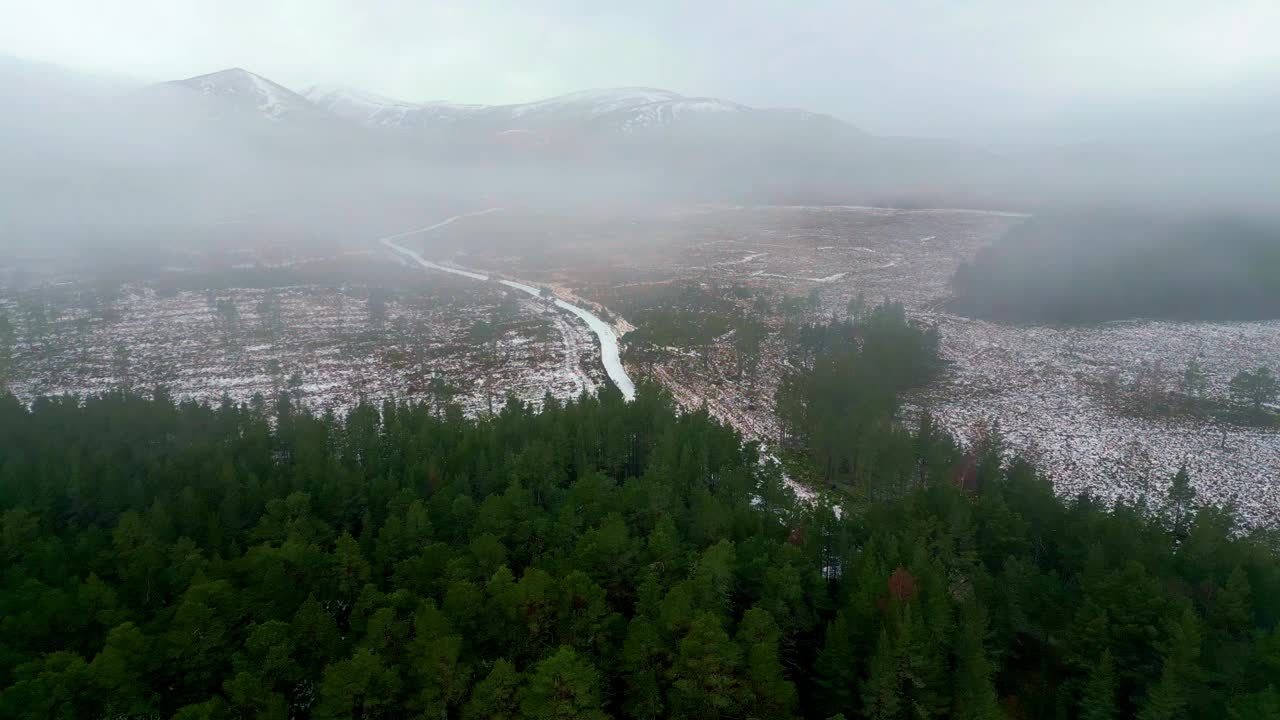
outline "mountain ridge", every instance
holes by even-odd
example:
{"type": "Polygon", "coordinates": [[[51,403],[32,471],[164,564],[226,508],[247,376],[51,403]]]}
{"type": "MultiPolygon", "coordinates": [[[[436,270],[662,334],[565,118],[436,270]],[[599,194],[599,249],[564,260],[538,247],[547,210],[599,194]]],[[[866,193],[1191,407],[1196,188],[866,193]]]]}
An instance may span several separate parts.
{"type": "Polygon", "coordinates": [[[269,119],[277,120],[299,115],[305,115],[320,110],[315,104],[298,93],[265,77],[239,67],[234,67],[187,78],[160,83],[164,87],[178,87],[188,89],[209,98],[220,101],[227,107],[237,112],[246,113],[253,111],[269,119]]]}
{"type": "Polygon", "coordinates": [[[757,108],[721,98],[688,96],[667,89],[639,86],[587,89],[524,103],[487,105],[439,101],[415,102],[391,98],[348,86],[316,85],[299,92],[243,68],[236,67],[161,84],[181,87],[226,105],[243,115],[255,113],[274,121],[323,114],[369,129],[392,131],[436,139],[452,136],[462,139],[497,139],[513,133],[535,135],[541,143],[588,141],[634,140],[647,136],[710,140],[780,141],[804,136],[820,126],[830,135],[851,138],[866,135],[838,118],[797,108],[757,108]]]}

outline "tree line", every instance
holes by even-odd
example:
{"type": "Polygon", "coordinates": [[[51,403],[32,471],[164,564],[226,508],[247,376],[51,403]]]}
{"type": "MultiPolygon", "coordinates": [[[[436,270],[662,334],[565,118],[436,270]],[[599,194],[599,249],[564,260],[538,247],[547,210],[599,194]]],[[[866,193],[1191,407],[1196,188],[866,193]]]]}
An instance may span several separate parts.
{"type": "Polygon", "coordinates": [[[1083,323],[1139,318],[1178,320],[1256,320],[1280,317],[1280,232],[1274,224],[1207,216],[1183,217],[1174,212],[1160,214],[1101,210],[1036,216],[1014,227],[995,244],[980,251],[973,260],[962,263],[953,277],[951,309],[965,315],[1005,322],[1056,323],[1083,323]]]}
{"type": "Polygon", "coordinates": [[[1130,382],[1122,384],[1118,367],[1104,375],[1100,384],[1106,399],[1121,410],[1134,415],[1163,417],[1183,415],[1225,423],[1262,427],[1272,426],[1280,421],[1277,403],[1280,399],[1280,378],[1267,366],[1238,370],[1217,393],[1210,385],[1209,374],[1199,359],[1191,359],[1174,381],[1161,362],[1145,363],[1138,367],[1130,382]]]}
{"type": "Polygon", "coordinates": [[[855,492],[867,498],[886,493],[894,496],[911,483],[919,481],[925,465],[945,465],[957,451],[950,439],[934,433],[926,415],[920,433],[913,433],[899,421],[899,398],[903,392],[931,381],[942,370],[937,329],[909,321],[901,303],[886,303],[872,307],[856,297],[846,318],[814,323],[788,324],[786,331],[791,370],[782,377],[775,397],[781,432],[778,444],[786,451],[803,456],[824,485],[855,492]]]}
{"type": "Polygon", "coordinates": [[[273,406],[176,402],[163,391],[0,402],[0,716],[18,718],[146,717],[207,718],[1090,718],[1275,717],[1280,710],[1280,544],[1274,532],[1238,533],[1230,508],[1199,507],[1185,473],[1161,496],[1109,509],[1086,497],[1062,499],[1028,462],[1007,458],[996,433],[968,452],[929,425],[887,433],[892,392],[933,371],[935,336],[884,305],[856,321],[814,328],[796,442],[806,458],[876,488],[859,503],[833,493],[814,504],[796,501],[777,465],[704,412],[680,413],[660,388],[644,384],[631,404],[613,390],[535,409],[511,399],[494,415],[468,420],[458,408],[405,403],[361,404],[343,417],[311,414],[283,393],[273,406]],[[844,394],[816,409],[824,389],[844,394]]]}

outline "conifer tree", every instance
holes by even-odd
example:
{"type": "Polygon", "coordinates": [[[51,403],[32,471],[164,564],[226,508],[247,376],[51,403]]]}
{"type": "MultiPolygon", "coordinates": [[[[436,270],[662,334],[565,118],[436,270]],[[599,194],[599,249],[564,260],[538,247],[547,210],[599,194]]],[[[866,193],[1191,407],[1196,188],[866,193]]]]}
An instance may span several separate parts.
{"type": "Polygon", "coordinates": [[[1113,720],[1117,717],[1115,663],[1109,651],[1104,651],[1090,670],[1080,700],[1080,720],[1113,720]]]}
{"type": "Polygon", "coordinates": [[[571,648],[562,646],[556,653],[538,663],[524,693],[520,706],[524,717],[534,720],[561,720],[569,718],[580,718],[584,720],[603,720],[609,716],[601,710],[602,703],[599,693],[600,676],[592,665],[578,656],[571,648]]]}

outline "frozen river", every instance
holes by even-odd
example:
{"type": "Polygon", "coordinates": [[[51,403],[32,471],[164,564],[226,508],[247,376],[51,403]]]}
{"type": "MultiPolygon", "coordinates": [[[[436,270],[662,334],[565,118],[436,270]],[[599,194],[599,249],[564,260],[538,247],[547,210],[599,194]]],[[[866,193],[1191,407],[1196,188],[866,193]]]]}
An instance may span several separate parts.
{"type": "MultiPolygon", "coordinates": [[[[634,399],[635,393],[634,383],[626,372],[620,357],[619,337],[613,327],[588,310],[561,299],[555,299],[556,306],[573,314],[586,323],[599,340],[602,363],[609,378],[628,401],[634,399]]],[[[490,276],[481,273],[447,266],[427,260],[419,253],[396,242],[400,238],[427,233],[450,224],[462,218],[494,212],[497,208],[475,213],[455,216],[427,227],[396,234],[379,239],[380,244],[427,269],[442,271],[480,281],[491,281],[490,276]]],[[[498,280],[501,285],[527,293],[535,298],[541,296],[541,290],[534,286],[510,280],[498,280]]]]}

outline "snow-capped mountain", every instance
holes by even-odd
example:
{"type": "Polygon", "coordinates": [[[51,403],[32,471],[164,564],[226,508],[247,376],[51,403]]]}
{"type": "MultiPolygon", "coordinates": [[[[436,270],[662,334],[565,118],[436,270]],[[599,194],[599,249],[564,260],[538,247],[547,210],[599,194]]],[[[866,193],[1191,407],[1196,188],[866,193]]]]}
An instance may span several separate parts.
{"type": "Polygon", "coordinates": [[[350,89],[319,87],[304,92],[306,98],[325,111],[368,128],[495,137],[515,133],[533,133],[549,141],[631,139],[649,135],[705,136],[720,139],[795,134],[797,138],[811,139],[815,129],[830,134],[857,135],[857,130],[832,117],[798,110],[759,109],[715,98],[687,97],[668,90],[634,87],[582,91],[529,103],[488,106],[437,102],[417,103],[382,98],[350,89]]]}
{"type": "Polygon", "coordinates": [[[597,117],[680,100],[682,96],[666,90],[638,87],[582,91],[524,104],[497,106],[490,108],[490,114],[504,119],[516,129],[532,130],[546,127],[589,122],[597,117]]]}
{"type": "Polygon", "coordinates": [[[815,139],[815,132],[852,137],[860,134],[852,127],[831,116],[791,109],[754,108],[715,98],[676,97],[671,99],[623,108],[600,114],[590,123],[595,129],[625,135],[659,134],[674,135],[690,134],[725,139],[764,139],[769,137],[802,141],[815,139]]]}
{"type": "Polygon", "coordinates": [[[699,144],[718,147],[732,142],[754,147],[783,145],[795,147],[857,138],[862,134],[836,118],[806,111],[755,108],[718,98],[688,97],[672,91],[645,87],[627,87],[581,91],[529,103],[489,105],[405,101],[338,86],[315,86],[300,94],[247,70],[235,68],[160,85],[172,95],[193,92],[201,97],[210,115],[268,119],[277,125],[300,121],[389,133],[389,137],[427,142],[437,147],[457,143],[459,147],[540,147],[567,148],[616,144],[650,147],[655,143],[678,142],[684,150],[699,144]]]}
{"type": "Polygon", "coordinates": [[[333,114],[369,127],[404,129],[408,130],[442,128],[466,123],[491,131],[541,130],[581,125],[598,116],[650,104],[680,99],[680,95],[667,91],[645,88],[626,88],[586,91],[529,103],[493,106],[442,102],[414,103],[384,98],[348,88],[316,87],[305,91],[304,95],[319,107],[333,114]]]}
{"type": "Polygon", "coordinates": [[[862,144],[867,136],[834,117],[798,110],[756,108],[717,98],[685,96],[672,91],[645,87],[627,87],[581,91],[528,103],[493,105],[403,101],[345,87],[316,86],[299,93],[247,70],[237,68],[157,85],[143,93],[169,117],[186,114],[205,124],[204,136],[249,138],[266,152],[307,153],[322,145],[329,156],[357,157],[370,152],[403,159],[432,157],[452,161],[502,161],[505,157],[526,161],[534,154],[552,162],[613,165],[626,169],[668,161],[721,167],[742,156],[768,157],[775,163],[829,156],[862,144]]]}
{"type": "Polygon", "coordinates": [[[320,114],[318,108],[307,99],[287,88],[256,74],[240,68],[232,68],[213,73],[170,82],[163,85],[172,88],[184,88],[195,92],[206,98],[212,108],[219,112],[230,112],[248,115],[256,114],[272,120],[291,120],[303,117],[315,117],[320,114]]]}
{"type": "Polygon", "coordinates": [[[428,130],[446,128],[485,109],[484,105],[470,105],[439,102],[413,103],[391,99],[341,86],[316,86],[303,91],[303,96],[320,109],[334,116],[369,128],[397,130],[428,130]]]}

